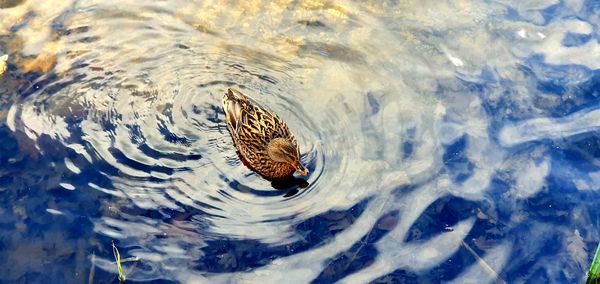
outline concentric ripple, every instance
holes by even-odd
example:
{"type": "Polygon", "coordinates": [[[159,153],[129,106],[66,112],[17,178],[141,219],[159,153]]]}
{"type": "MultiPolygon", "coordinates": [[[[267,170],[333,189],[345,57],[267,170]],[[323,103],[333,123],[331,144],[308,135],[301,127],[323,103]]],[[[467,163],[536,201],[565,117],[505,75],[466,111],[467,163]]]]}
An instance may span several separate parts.
{"type": "MultiPolygon", "coordinates": [[[[69,17],[64,23],[61,40],[70,45],[68,52],[82,54],[78,56],[62,56],[57,69],[61,76],[18,104],[12,106],[8,120],[12,131],[27,133],[30,139],[36,140],[45,135],[78,153],[82,158],[67,161],[74,174],[95,172],[102,183],[64,180],[60,183],[71,190],[100,190],[120,198],[117,210],[126,211],[135,208],[158,211],[167,222],[179,214],[189,214],[185,221],[196,227],[201,238],[249,239],[279,245],[297,241],[298,237],[293,228],[297,223],[337,207],[347,207],[370,194],[361,190],[362,185],[376,185],[381,166],[363,160],[366,145],[361,113],[365,94],[361,83],[348,85],[359,74],[343,72],[343,63],[334,67],[327,80],[320,61],[309,58],[283,57],[213,34],[203,35],[177,17],[177,13],[140,7],[141,11],[127,12],[129,7],[94,6],[79,8],[85,12],[69,17]],[[281,115],[296,135],[302,152],[302,159],[311,172],[308,179],[285,185],[283,190],[274,189],[272,184],[241,165],[225,125],[221,99],[225,89],[235,86],[281,115]],[[303,84],[318,78],[330,85],[307,88],[303,84]],[[100,27],[93,24],[106,17],[113,19],[100,27]]],[[[108,229],[102,217],[97,221],[100,232],[114,237],[115,232],[101,232],[108,229]]],[[[381,148],[377,141],[371,141],[369,148],[381,148]]]]}

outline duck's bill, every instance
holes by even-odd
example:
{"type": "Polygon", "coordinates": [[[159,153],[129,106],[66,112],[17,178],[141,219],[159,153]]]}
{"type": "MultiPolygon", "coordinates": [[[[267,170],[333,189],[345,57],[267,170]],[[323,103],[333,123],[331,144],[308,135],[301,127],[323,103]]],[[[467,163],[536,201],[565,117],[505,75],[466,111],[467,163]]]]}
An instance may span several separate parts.
{"type": "Polygon", "coordinates": [[[308,174],[309,172],[307,168],[300,164],[301,165],[296,166],[296,172],[303,176],[309,175],[308,174]]]}

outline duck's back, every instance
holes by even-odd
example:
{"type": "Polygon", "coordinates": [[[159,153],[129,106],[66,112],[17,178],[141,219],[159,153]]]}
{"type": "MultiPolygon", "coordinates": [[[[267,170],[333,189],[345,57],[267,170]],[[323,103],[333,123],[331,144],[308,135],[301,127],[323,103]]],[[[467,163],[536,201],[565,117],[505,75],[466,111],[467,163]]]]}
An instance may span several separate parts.
{"type": "Polygon", "coordinates": [[[240,154],[251,166],[255,170],[265,177],[277,177],[290,175],[295,171],[288,164],[273,161],[267,154],[267,146],[272,139],[279,138],[288,138],[297,149],[297,141],[285,123],[275,114],[248,97],[237,91],[229,89],[225,94],[223,98],[223,107],[226,115],[227,125],[233,139],[234,143],[240,154]]]}

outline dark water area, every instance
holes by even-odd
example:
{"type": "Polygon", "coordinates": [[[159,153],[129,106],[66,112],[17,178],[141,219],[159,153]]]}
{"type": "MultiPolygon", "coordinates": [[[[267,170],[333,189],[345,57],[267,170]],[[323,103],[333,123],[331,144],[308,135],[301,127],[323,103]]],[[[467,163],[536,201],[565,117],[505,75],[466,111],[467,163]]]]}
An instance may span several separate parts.
{"type": "Polygon", "coordinates": [[[119,283],[112,246],[113,242],[123,258],[136,258],[123,264],[128,283],[583,283],[599,240],[600,138],[600,3],[592,0],[540,1],[242,1],[116,1],[0,1],[0,264],[0,283],[119,283]],[[282,116],[296,136],[309,176],[286,183],[271,183],[241,165],[226,127],[220,99],[228,87],[235,87],[282,116]]]}

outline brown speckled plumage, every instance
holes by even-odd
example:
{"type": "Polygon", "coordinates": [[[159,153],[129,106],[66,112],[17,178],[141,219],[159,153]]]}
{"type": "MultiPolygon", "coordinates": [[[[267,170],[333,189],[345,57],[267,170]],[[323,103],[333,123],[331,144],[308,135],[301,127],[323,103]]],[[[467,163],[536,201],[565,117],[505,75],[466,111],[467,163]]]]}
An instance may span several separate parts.
{"type": "MultiPolygon", "coordinates": [[[[226,115],[227,126],[240,156],[250,168],[266,178],[273,179],[283,178],[291,176],[297,170],[292,164],[273,160],[268,153],[269,143],[278,138],[286,139],[279,141],[287,143],[291,146],[284,150],[299,163],[299,150],[296,139],[287,126],[284,121],[272,112],[261,106],[257,103],[237,90],[230,88],[226,92],[223,98],[223,108],[226,115]]],[[[306,175],[306,169],[300,165],[300,168],[304,169],[306,175]]]]}

